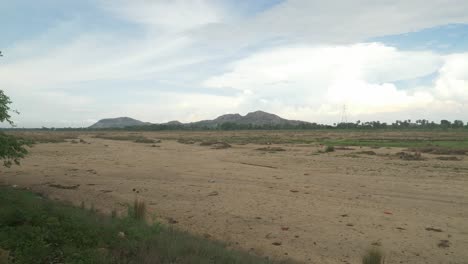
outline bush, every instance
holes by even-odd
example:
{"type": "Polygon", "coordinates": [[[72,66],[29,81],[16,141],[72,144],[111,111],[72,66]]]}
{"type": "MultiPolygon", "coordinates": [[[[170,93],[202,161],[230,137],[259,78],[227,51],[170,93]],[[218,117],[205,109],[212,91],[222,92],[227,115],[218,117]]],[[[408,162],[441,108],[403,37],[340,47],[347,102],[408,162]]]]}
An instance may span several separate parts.
{"type": "Polygon", "coordinates": [[[367,251],[366,255],[364,255],[362,260],[362,264],[383,264],[385,263],[383,255],[378,249],[374,249],[374,248],[367,251]]]}
{"type": "Polygon", "coordinates": [[[146,143],[150,144],[155,143],[160,143],[152,139],[144,138],[146,137],[140,137],[142,138],[138,138],[133,142],[138,143],[146,143]]]}
{"type": "Polygon", "coordinates": [[[325,151],[326,152],[334,152],[335,150],[334,146],[326,146],[325,151]]]}
{"type": "Polygon", "coordinates": [[[129,207],[128,210],[128,216],[136,220],[145,220],[146,216],[146,205],[144,201],[140,201],[137,199],[135,199],[133,205],[133,207],[129,207]]]}

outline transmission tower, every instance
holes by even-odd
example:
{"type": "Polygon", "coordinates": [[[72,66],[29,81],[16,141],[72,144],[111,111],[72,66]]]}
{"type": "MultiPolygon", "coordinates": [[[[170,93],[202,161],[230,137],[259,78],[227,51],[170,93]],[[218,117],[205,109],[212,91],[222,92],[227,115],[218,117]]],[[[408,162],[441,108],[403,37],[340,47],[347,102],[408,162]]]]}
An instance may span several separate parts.
{"type": "Polygon", "coordinates": [[[345,103],[342,107],[341,116],[341,123],[345,123],[344,124],[348,123],[347,108],[346,104],[345,103]]]}

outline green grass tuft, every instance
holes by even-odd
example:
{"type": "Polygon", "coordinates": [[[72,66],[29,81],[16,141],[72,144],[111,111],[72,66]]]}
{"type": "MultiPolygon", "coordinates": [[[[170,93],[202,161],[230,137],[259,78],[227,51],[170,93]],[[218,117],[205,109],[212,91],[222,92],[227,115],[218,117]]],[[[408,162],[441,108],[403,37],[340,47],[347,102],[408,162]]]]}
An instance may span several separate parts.
{"type": "Polygon", "coordinates": [[[133,206],[128,208],[128,216],[136,220],[143,221],[146,219],[146,205],[144,201],[141,201],[137,199],[135,199],[133,205],[133,206]]]}
{"type": "Polygon", "coordinates": [[[366,255],[363,256],[362,260],[362,264],[384,264],[384,257],[381,251],[377,249],[374,248],[367,251],[366,255]]]}
{"type": "MultiPolygon", "coordinates": [[[[135,217],[114,218],[96,213],[87,210],[46,199],[31,192],[0,186],[0,249],[8,254],[8,258],[14,259],[14,263],[68,263],[73,264],[100,263],[104,264],[111,263],[143,264],[148,263],[179,263],[183,264],[210,263],[254,264],[279,263],[254,256],[244,252],[227,249],[223,244],[198,237],[157,224],[149,225],[135,217]]],[[[139,217],[146,214],[146,206],[138,200],[134,206],[138,212],[139,217]]]]}

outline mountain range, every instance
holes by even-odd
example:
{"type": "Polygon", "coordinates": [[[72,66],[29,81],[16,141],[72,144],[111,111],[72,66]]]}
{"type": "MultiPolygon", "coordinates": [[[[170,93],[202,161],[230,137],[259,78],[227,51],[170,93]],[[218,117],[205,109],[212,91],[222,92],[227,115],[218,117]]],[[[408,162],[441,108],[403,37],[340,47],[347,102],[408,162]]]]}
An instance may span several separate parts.
{"type": "MultiPolygon", "coordinates": [[[[184,126],[184,125],[198,127],[216,127],[225,123],[231,123],[241,125],[251,125],[255,126],[272,125],[286,125],[295,126],[308,123],[308,122],[296,120],[291,120],[285,119],[273,114],[261,111],[254,111],[256,112],[251,112],[243,116],[239,114],[228,114],[220,116],[212,120],[204,120],[196,122],[186,123],[182,123],[178,121],[171,121],[166,123],[154,124],[155,125],[161,125],[184,126]]],[[[154,125],[152,123],[144,122],[127,117],[120,117],[118,118],[109,118],[100,120],[96,123],[90,126],[91,129],[118,128],[122,128],[136,126],[154,125]]]]}

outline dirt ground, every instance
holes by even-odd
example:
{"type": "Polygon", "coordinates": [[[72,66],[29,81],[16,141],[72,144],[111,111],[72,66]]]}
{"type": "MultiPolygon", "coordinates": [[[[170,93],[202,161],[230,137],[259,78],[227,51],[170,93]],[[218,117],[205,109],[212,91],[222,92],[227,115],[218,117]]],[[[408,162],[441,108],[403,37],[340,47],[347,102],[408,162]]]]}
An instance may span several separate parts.
{"type": "MultiPolygon", "coordinates": [[[[455,156],[460,160],[437,160],[442,155],[422,154],[425,160],[403,160],[395,154],[403,150],[398,148],[381,148],[377,149],[352,147],[328,153],[318,153],[324,148],[315,144],[270,144],[285,151],[256,150],[266,145],[251,144],[232,144],[232,148],[218,149],[197,144],[183,144],[174,140],[163,139],[161,143],[145,144],[122,140],[96,138],[91,134],[83,134],[78,137],[87,143],[47,143],[35,145],[21,165],[8,169],[0,168],[0,183],[25,187],[44,193],[51,198],[95,207],[106,213],[116,208],[124,215],[127,204],[138,198],[146,201],[152,216],[177,227],[208,238],[225,241],[232,247],[245,249],[259,255],[293,259],[307,263],[359,263],[363,253],[371,247],[380,247],[386,256],[387,263],[468,263],[468,156],[455,156]]],[[[161,138],[159,133],[145,133],[146,137],[161,138]]]]}

